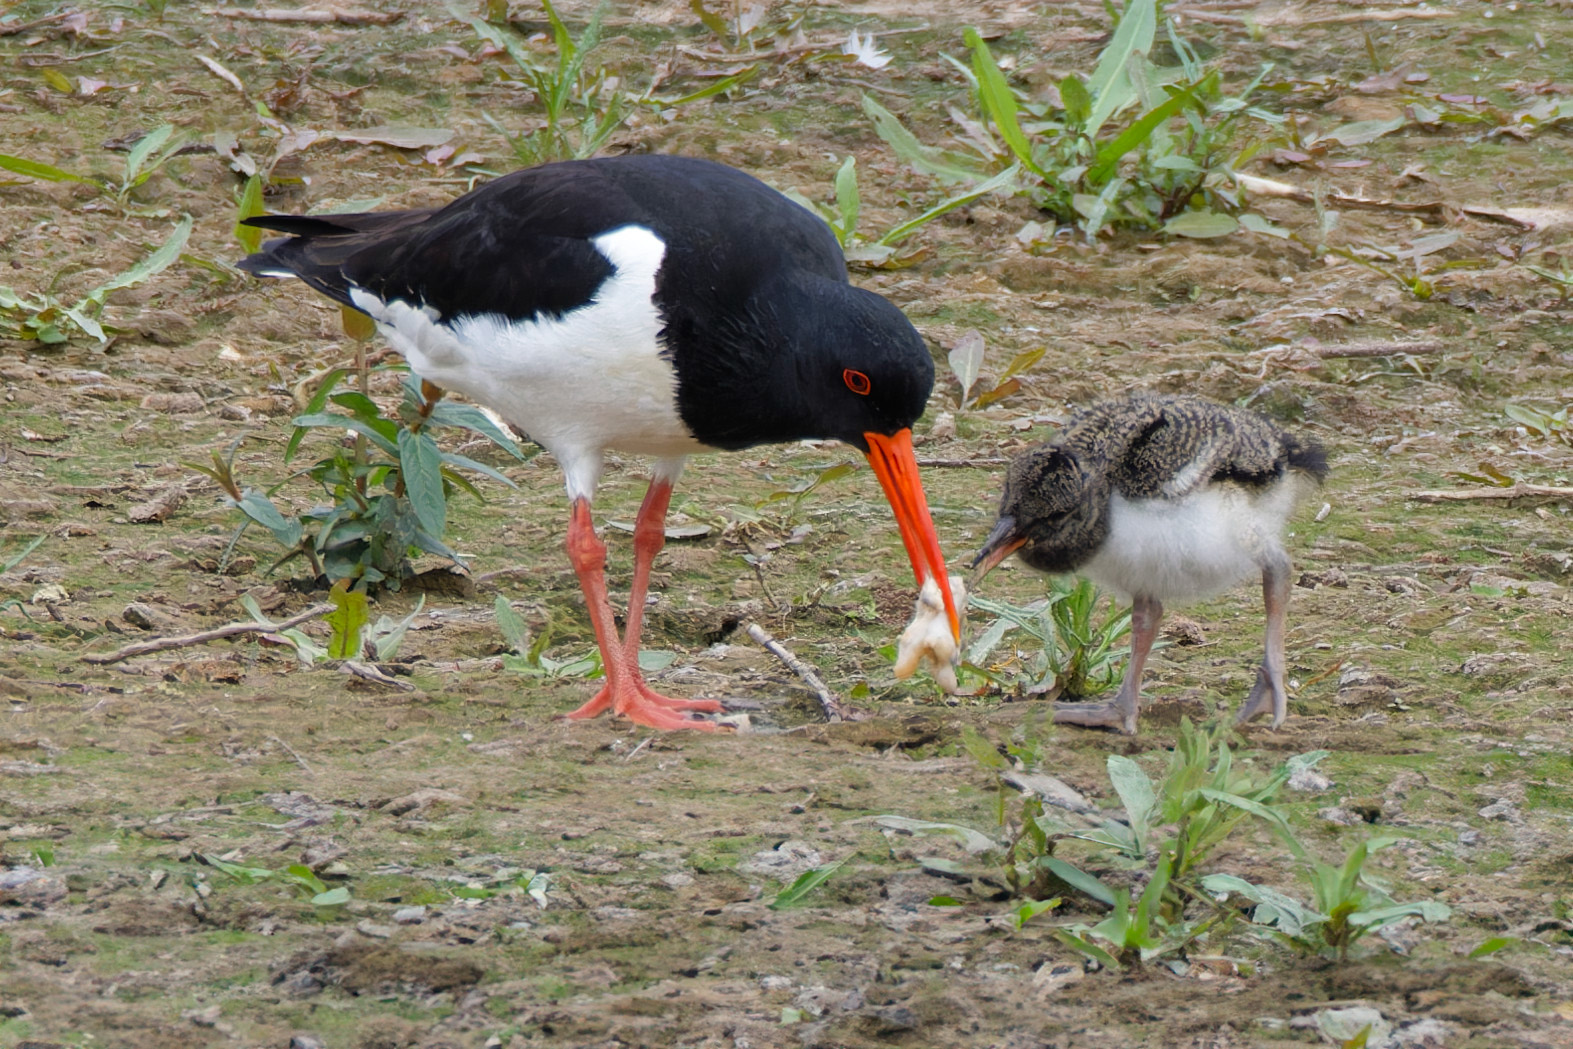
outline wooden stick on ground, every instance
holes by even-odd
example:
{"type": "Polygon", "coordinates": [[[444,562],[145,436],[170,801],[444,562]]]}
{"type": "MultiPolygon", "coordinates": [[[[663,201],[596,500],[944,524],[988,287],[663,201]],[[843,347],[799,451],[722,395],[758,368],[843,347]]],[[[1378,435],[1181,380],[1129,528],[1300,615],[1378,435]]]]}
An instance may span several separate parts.
{"type": "Polygon", "coordinates": [[[333,611],[334,606],[330,604],[318,604],[291,618],[274,625],[266,625],[259,623],[237,623],[194,634],[134,643],[108,655],[83,655],[82,662],[101,665],[110,664],[140,655],[201,644],[225,638],[257,633],[276,633],[299,625],[333,611]]]}
{"type": "Polygon", "coordinates": [[[817,695],[828,722],[838,723],[846,720],[847,707],[844,701],[826,686],[813,669],[793,654],[762,628],[753,622],[747,625],[747,634],[759,644],[774,655],[805,682],[817,695]]]}
{"type": "Polygon", "coordinates": [[[330,7],[322,9],[256,9],[222,8],[204,12],[217,17],[281,23],[325,24],[332,23],[355,26],[364,25],[389,25],[405,17],[403,11],[381,12],[357,8],[330,7]]]}
{"type": "Polygon", "coordinates": [[[1421,490],[1407,493],[1405,497],[1426,502],[1441,502],[1483,500],[1507,500],[1521,498],[1550,498],[1573,499],[1573,488],[1522,483],[1517,483],[1507,487],[1452,490],[1421,490]]]}

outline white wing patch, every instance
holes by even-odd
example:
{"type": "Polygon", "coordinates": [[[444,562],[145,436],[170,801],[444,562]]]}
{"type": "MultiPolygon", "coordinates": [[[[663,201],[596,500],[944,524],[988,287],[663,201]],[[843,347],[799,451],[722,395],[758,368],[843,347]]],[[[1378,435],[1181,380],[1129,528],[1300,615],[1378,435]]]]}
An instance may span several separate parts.
{"type": "Polygon", "coordinates": [[[570,498],[591,497],[599,477],[603,452],[610,448],[672,460],[703,449],[677,415],[674,365],[661,356],[661,317],[653,300],[656,276],[664,257],[665,243],[647,228],[626,226],[595,237],[593,243],[615,269],[589,302],[563,315],[515,322],[500,313],[465,315],[442,320],[435,310],[402,301],[385,302],[361,289],[351,288],[352,302],[375,319],[382,334],[420,376],[495,410],[550,451],[564,469],[570,498]]]}

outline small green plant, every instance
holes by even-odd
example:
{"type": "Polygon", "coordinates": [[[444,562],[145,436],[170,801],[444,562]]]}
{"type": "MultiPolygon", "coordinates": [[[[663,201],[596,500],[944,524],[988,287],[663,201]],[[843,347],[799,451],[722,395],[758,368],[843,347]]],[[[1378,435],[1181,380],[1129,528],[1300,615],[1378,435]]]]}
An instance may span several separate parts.
{"type": "Polygon", "coordinates": [[[1163,23],[1180,66],[1165,69],[1150,62],[1159,22],[1159,0],[1130,0],[1091,75],[1068,74],[1050,98],[1034,100],[1013,89],[979,32],[968,28],[963,37],[971,61],[949,60],[968,80],[979,118],[957,117],[965,152],[925,145],[881,104],[865,96],[863,107],[881,138],[909,165],[945,180],[975,182],[1005,166],[1020,167],[1023,181],[1018,188],[1059,222],[1076,224],[1089,240],[1109,225],[1160,230],[1191,237],[1221,236],[1236,231],[1239,202],[1228,185],[1228,176],[1266,145],[1266,138],[1251,139],[1236,149],[1240,123],[1245,117],[1274,128],[1282,118],[1249,104],[1270,66],[1235,95],[1224,94],[1220,73],[1203,65],[1165,17],[1163,23]]]}
{"type": "Polygon", "coordinates": [[[792,884],[775,896],[767,906],[773,910],[784,910],[798,904],[829,880],[831,876],[845,864],[846,859],[820,865],[804,872],[795,879],[792,884]]]}
{"type": "MultiPolygon", "coordinates": [[[[1326,245],[1320,246],[1320,250],[1356,263],[1391,280],[1420,301],[1428,301],[1436,292],[1435,278],[1438,274],[1457,269],[1480,269],[1490,264],[1488,260],[1475,257],[1450,260],[1435,264],[1427,260],[1430,256],[1446,249],[1461,237],[1455,230],[1416,239],[1406,246],[1388,246],[1366,245],[1359,248],[1326,245]]],[[[1306,244],[1299,236],[1292,236],[1295,241],[1306,244]]]]}
{"type": "Polygon", "coordinates": [[[71,182],[92,186],[111,199],[123,214],[147,217],[163,217],[169,215],[169,209],[134,205],[133,194],[188,144],[189,139],[184,132],[177,133],[173,125],[165,124],[151,130],[129,148],[119,176],[84,175],[31,159],[0,153],[0,168],[41,180],[55,182],[71,182]]]}
{"type": "Polygon", "coordinates": [[[1449,907],[1439,901],[1397,902],[1364,871],[1369,855],[1394,843],[1398,839],[1378,837],[1357,842],[1341,865],[1333,866],[1301,854],[1302,870],[1311,890],[1313,902],[1309,907],[1286,895],[1226,874],[1215,874],[1202,879],[1202,888],[1219,896],[1238,895],[1256,904],[1253,921],[1255,927],[1270,932],[1280,942],[1342,961],[1347,959],[1351,947],[1360,939],[1384,926],[1415,917],[1427,922],[1445,921],[1452,915],[1449,907]]]}
{"type": "Polygon", "coordinates": [[[1569,422],[1570,411],[1573,411],[1573,405],[1565,406],[1553,412],[1548,412],[1515,402],[1509,402],[1504,407],[1504,413],[1534,436],[1559,440],[1566,444],[1573,445],[1573,428],[1569,422]]]}
{"type": "Polygon", "coordinates": [[[352,894],[347,886],[328,887],[311,868],[303,864],[294,864],[282,869],[247,866],[226,861],[215,856],[203,854],[198,857],[202,862],[242,885],[252,885],[267,882],[276,882],[299,890],[309,895],[309,903],[320,908],[335,908],[349,902],[352,894]]]}
{"type": "Polygon", "coordinates": [[[992,388],[973,396],[973,390],[980,376],[985,357],[985,344],[982,335],[975,331],[968,331],[959,338],[955,347],[948,352],[947,361],[960,388],[956,408],[982,408],[1020,391],[1023,386],[1018,376],[1026,372],[1042,358],[1047,349],[1043,347],[1022,351],[1013,358],[992,388]]]}
{"type": "Polygon", "coordinates": [[[94,338],[103,346],[117,329],[102,322],[103,309],[109,293],[143,283],[167,267],[179,257],[192,230],[192,219],[183,217],[162,245],[132,267],[92,289],[76,302],[68,306],[56,298],[53,287],[38,293],[19,292],[12,288],[0,286],[0,337],[55,345],[68,341],[74,332],[94,338]]]}
{"type": "Polygon", "coordinates": [[[1017,173],[1015,168],[1008,169],[963,192],[947,198],[912,219],[896,224],[871,241],[858,233],[858,222],[861,212],[861,198],[857,180],[855,157],[848,156],[838,170],[833,183],[835,197],[833,205],[822,203],[793,190],[786,190],[785,194],[796,202],[821,216],[835,235],[848,262],[878,268],[898,268],[913,265],[924,253],[922,249],[902,254],[898,245],[929,222],[1003,188],[1013,182],[1017,173]]]}
{"type": "Polygon", "coordinates": [[[540,0],[552,29],[554,61],[546,63],[532,51],[518,33],[509,27],[477,19],[464,19],[480,37],[509,54],[524,82],[532,89],[545,117],[545,126],[520,134],[511,133],[489,114],[482,114],[489,124],[506,138],[520,164],[533,165],[553,160],[594,157],[641,107],[665,111],[730,90],[753,75],[753,68],[719,79],[690,94],[668,98],[654,95],[655,81],[640,95],[626,90],[623,77],[613,75],[603,66],[590,66],[587,60],[600,42],[605,4],[599,5],[576,41],[550,0],[540,0]]]}
{"type": "Polygon", "coordinates": [[[332,502],[287,518],[271,500],[281,484],[266,492],[240,486],[233,473],[234,445],[225,456],[215,451],[212,465],[185,464],[213,478],[244,517],[230,546],[254,523],[263,526],[286,551],[273,569],[298,556],[307,559],[314,576],[333,582],[347,578],[355,591],[381,585],[396,590],[411,573],[410,559],[423,551],[460,563],[458,556],[443,543],[448,497],[459,488],[481,499],[481,494],[459,470],[480,473],[513,488],[513,483],[493,467],[439,447],[432,433],[447,426],[480,434],[516,458],[523,457],[516,443],[477,407],[441,401],[441,390],[405,375],[403,402],[391,418],[362,390],[334,391],[351,368],[331,370],[298,418],[283,459],[289,463],[307,432],[322,429],[341,436],[348,429],[358,436],[351,449],[338,442],[332,453],[299,473],[316,482],[332,502]]]}
{"type": "Polygon", "coordinates": [[[1093,696],[1108,689],[1119,679],[1119,660],[1129,649],[1114,647],[1130,630],[1130,611],[1107,613],[1098,617],[1099,593],[1090,581],[1049,578],[1050,597],[1022,607],[969,594],[968,608],[991,614],[996,618],[981,630],[965,654],[962,668],[1006,689],[1022,689],[1031,694],[1077,697],[1093,696]],[[988,661],[1008,633],[1016,629],[1038,642],[1034,651],[989,665],[988,661]]]}
{"type": "MultiPolygon", "coordinates": [[[[17,553],[8,557],[0,558],[0,575],[10,571],[18,565],[45,541],[48,535],[40,535],[27,544],[17,553]]],[[[0,602],[0,612],[11,607],[21,611],[24,616],[28,616],[26,606],[19,600],[12,598],[0,602]]]]}
{"type": "MultiPolygon", "coordinates": [[[[599,678],[605,673],[599,648],[591,648],[586,654],[563,660],[556,660],[544,654],[553,636],[549,628],[533,639],[527,624],[512,607],[505,596],[499,595],[494,602],[494,616],[509,650],[502,658],[504,669],[525,675],[550,678],[599,678]]],[[[676,661],[675,651],[642,649],[639,654],[639,667],[649,674],[664,669],[676,661]]]]}

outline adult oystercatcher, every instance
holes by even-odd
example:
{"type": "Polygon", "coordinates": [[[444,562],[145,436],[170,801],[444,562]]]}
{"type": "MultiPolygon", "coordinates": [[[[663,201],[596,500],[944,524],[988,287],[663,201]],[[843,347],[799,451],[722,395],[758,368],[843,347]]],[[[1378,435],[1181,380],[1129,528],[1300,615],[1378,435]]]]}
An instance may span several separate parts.
{"type": "Polygon", "coordinates": [[[1056,441],[1022,453],[1010,463],[997,523],[972,563],[985,574],[1014,552],[1031,567],[1047,573],[1079,573],[1132,599],[1132,654],[1116,698],[1106,703],[1056,703],[1054,721],[1136,731],[1142,673],[1165,605],[1211,596],[1260,571],[1266,614],[1265,653],[1254,686],[1236,718],[1241,723],[1260,715],[1270,702],[1274,728],[1286,717],[1284,635],[1291,563],[1281,544],[1285,523],[1298,501],[1321,484],[1328,469],[1324,451],[1314,440],[1282,430],[1258,414],[1194,396],[1138,394],[1095,404],[1074,417],[1056,441]]]}
{"type": "Polygon", "coordinates": [[[959,624],[912,448],[910,428],[923,411],[933,383],[933,362],[922,339],[893,303],[849,283],[840,246],[821,219],[749,175],[704,159],[645,155],[553,163],[503,176],[437,209],[247,219],[249,225],[288,234],[239,263],[257,276],[296,276],[324,295],[366,313],[421,378],[490,407],[552,453],[564,471],[571,510],[566,549],[584,592],[606,673],[605,687],[568,717],[585,718],[608,710],[659,729],[715,727],[683,712],[718,712],[720,703],[659,695],[642,680],[637,657],[651,563],[662,546],[670,493],[690,453],[812,438],[841,440],[865,452],[889,500],[920,585],[936,579],[957,639],[959,624]],[[608,449],[653,456],[652,478],[634,529],[635,563],[624,636],[619,640],[605,584],[606,547],[593,530],[591,503],[608,449]]]}

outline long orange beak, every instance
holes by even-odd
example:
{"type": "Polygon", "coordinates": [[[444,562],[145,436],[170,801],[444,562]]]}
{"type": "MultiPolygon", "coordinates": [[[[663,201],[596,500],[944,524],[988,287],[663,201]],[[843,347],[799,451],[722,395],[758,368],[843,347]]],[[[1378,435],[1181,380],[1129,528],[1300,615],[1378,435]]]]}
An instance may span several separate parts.
{"type": "Polygon", "coordinates": [[[945,561],[939,545],[919,475],[909,429],[904,429],[889,437],[871,432],[863,434],[869,445],[867,456],[892,508],[920,588],[929,579],[935,580],[943,598],[954,637],[960,642],[959,616],[955,607],[945,561]]]}

